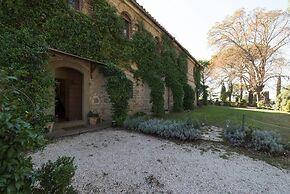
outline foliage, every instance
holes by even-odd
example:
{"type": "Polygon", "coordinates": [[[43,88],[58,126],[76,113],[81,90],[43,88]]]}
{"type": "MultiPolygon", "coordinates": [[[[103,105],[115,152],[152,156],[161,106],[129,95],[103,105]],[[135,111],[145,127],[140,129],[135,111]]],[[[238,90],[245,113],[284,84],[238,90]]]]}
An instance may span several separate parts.
{"type": "Polygon", "coordinates": [[[226,88],[223,82],[221,89],[220,96],[220,98],[222,102],[226,102],[227,97],[226,88]]]}
{"type": "MultiPolygon", "coordinates": [[[[161,55],[161,62],[163,69],[164,67],[165,73],[164,71],[166,85],[171,89],[173,96],[173,100],[174,102],[173,107],[173,111],[178,112],[182,111],[183,109],[183,97],[184,97],[182,73],[183,72],[178,66],[176,50],[173,45],[172,41],[166,36],[163,36],[162,39],[163,41],[161,55]]],[[[183,75],[187,75],[185,74],[183,73],[183,75]]]]}
{"type": "Polygon", "coordinates": [[[139,29],[134,35],[131,42],[132,46],[132,60],[138,64],[138,70],[135,71],[134,74],[136,78],[140,78],[150,86],[151,90],[150,94],[152,105],[152,111],[156,116],[160,116],[164,114],[164,97],[163,99],[164,91],[164,82],[161,78],[162,73],[162,69],[160,61],[160,57],[158,53],[157,46],[153,37],[149,32],[144,29],[142,24],[139,29]]]}
{"type": "Polygon", "coordinates": [[[104,60],[101,56],[100,52],[103,48],[101,46],[101,35],[94,23],[93,19],[79,12],[67,10],[66,12],[59,14],[45,22],[43,25],[43,32],[46,33],[46,40],[49,44],[50,47],[73,54],[89,58],[96,60],[104,60]]]}
{"type": "Polygon", "coordinates": [[[264,131],[247,129],[237,128],[227,128],[224,132],[224,137],[232,144],[236,146],[240,146],[248,148],[251,148],[257,151],[260,151],[267,152],[275,154],[279,154],[283,153],[284,149],[284,147],[282,143],[281,142],[281,138],[275,133],[271,131],[264,131]]]}
{"type": "Polygon", "coordinates": [[[245,143],[246,131],[241,128],[228,128],[224,131],[224,135],[227,140],[232,144],[238,146],[239,146],[245,143]]]}
{"type": "Polygon", "coordinates": [[[124,125],[123,125],[125,129],[133,130],[137,130],[140,123],[145,122],[143,121],[148,120],[144,117],[131,117],[133,118],[128,118],[124,121],[124,125]]]}
{"type": "Polygon", "coordinates": [[[165,138],[169,138],[183,140],[195,140],[200,138],[201,136],[201,130],[196,128],[195,128],[193,124],[189,122],[180,122],[169,120],[164,120],[154,119],[144,120],[144,118],[134,118],[132,119],[126,120],[124,125],[126,129],[134,130],[148,134],[152,134],[160,136],[165,138]]]}
{"type": "Polygon", "coordinates": [[[184,110],[192,110],[193,108],[194,101],[195,97],[194,95],[194,91],[190,85],[186,84],[183,87],[184,95],[183,104],[184,110]]]}
{"type": "MultiPolygon", "coordinates": [[[[46,116],[47,110],[50,106],[49,102],[52,102],[51,87],[53,87],[52,77],[48,69],[47,61],[48,61],[47,47],[52,47],[85,57],[106,62],[114,62],[119,65],[127,59],[125,49],[128,41],[122,36],[121,29],[122,21],[112,7],[104,0],[93,0],[93,10],[96,17],[91,18],[67,6],[67,2],[62,0],[42,1],[15,0],[15,1],[5,0],[1,2],[0,13],[1,20],[0,27],[0,68],[0,93],[0,127],[1,146],[0,175],[0,193],[31,193],[31,184],[35,178],[30,159],[24,156],[24,152],[43,144],[44,140],[42,133],[45,125],[48,120],[46,116]]],[[[114,108],[121,110],[114,118],[121,123],[125,117],[127,109],[130,84],[124,86],[128,81],[123,74],[117,72],[114,76],[110,76],[108,83],[112,87],[109,92],[114,108]],[[121,93],[119,89],[123,89],[122,96],[116,97],[121,93]]]]}
{"type": "MultiPolygon", "coordinates": [[[[289,14],[287,11],[275,10],[255,9],[248,13],[243,9],[239,9],[230,16],[226,18],[212,27],[208,34],[209,43],[213,46],[217,47],[220,55],[220,52],[225,52],[229,51],[229,57],[223,57],[224,60],[220,63],[219,74],[220,76],[222,70],[223,72],[229,80],[237,79],[241,83],[245,82],[245,84],[250,91],[249,92],[257,94],[258,101],[262,99],[261,93],[269,80],[277,76],[289,77],[284,69],[286,69],[289,65],[279,52],[289,43],[289,38],[290,30],[288,26],[289,18],[289,14]]],[[[249,98],[249,103],[252,104],[252,97],[249,98]]]]}
{"type": "Polygon", "coordinates": [[[52,0],[48,1],[42,0],[17,0],[13,1],[9,0],[2,0],[1,3],[0,14],[1,22],[5,25],[17,29],[24,28],[28,27],[33,30],[40,30],[42,27],[44,22],[48,20],[61,13],[65,12],[70,9],[68,5],[67,5],[66,1],[58,0],[52,0]]]}
{"type": "Polygon", "coordinates": [[[73,163],[74,159],[73,158],[65,157],[60,157],[62,158],[58,158],[55,162],[49,161],[47,163],[43,164],[41,168],[37,170],[36,174],[37,178],[36,186],[35,184],[33,193],[37,193],[42,194],[40,193],[49,194],[53,193],[58,194],[75,194],[77,193],[75,189],[71,186],[72,179],[74,175],[76,168],[73,163]]]}
{"type": "Polygon", "coordinates": [[[290,112],[290,98],[287,102],[285,109],[286,112],[290,112]]]}
{"type": "Polygon", "coordinates": [[[141,23],[137,32],[135,32],[131,42],[132,51],[131,58],[138,65],[138,69],[134,72],[135,78],[141,78],[144,82],[148,84],[151,89],[151,93],[152,111],[155,115],[160,116],[164,114],[164,87],[165,83],[172,91],[174,104],[173,110],[178,112],[183,110],[183,108],[192,109],[194,98],[192,89],[187,86],[187,57],[185,53],[181,51],[178,56],[171,40],[165,35],[162,38],[162,49],[159,44],[155,39],[147,30],[146,31],[141,23]],[[187,103],[183,103],[185,99],[187,103]]]}
{"type": "Polygon", "coordinates": [[[266,107],[265,101],[263,100],[259,101],[257,103],[257,108],[262,109],[266,107]]]}
{"type": "Polygon", "coordinates": [[[259,151],[263,151],[273,153],[282,153],[284,150],[283,146],[281,143],[281,139],[276,133],[269,131],[263,131],[255,130],[257,131],[253,131],[252,136],[251,143],[251,147],[256,150],[259,151]]]}
{"type": "Polygon", "coordinates": [[[199,64],[195,69],[195,81],[198,92],[197,91],[197,96],[199,99],[202,98],[202,105],[207,105],[208,103],[208,95],[209,95],[208,91],[208,87],[206,84],[206,79],[208,78],[209,74],[209,72],[210,62],[206,60],[198,60],[199,64]]]}
{"type": "Polygon", "coordinates": [[[118,14],[116,8],[112,6],[105,0],[92,0],[91,2],[92,8],[92,12],[90,13],[93,18],[94,23],[93,23],[97,30],[93,33],[99,32],[101,36],[98,38],[100,46],[98,51],[101,53],[95,52],[100,57],[96,60],[103,61],[106,63],[113,63],[119,66],[127,65],[126,64],[130,58],[129,51],[130,53],[130,43],[128,39],[124,36],[122,31],[123,27],[123,20],[118,14]]]}
{"type": "Polygon", "coordinates": [[[227,94],[226,94],[229,100],[229,102],[231,102],[233,90],[233,84],[230,82],[228,85],[228,89],[227,94]]]}
{"type": "Polygon", "coordinates": [[[128,80],[126,76],[122,70],[114,65],[110,64],[105,67],[104,74],[107,76],[107,80],[106,89],[109,95],[112,104],[113,118],[116,121],[117,125],[121,126],[126,118],[129,106],[128,102],[132,95],[132,81],[128,80]]]}
{"type": "Polygon", "coordinates": [[[49,89],[52,83],[50,77],[50,73],[48,69],[47,61],[48,57],[47,52],[46,45],[43,40],[43,37],[32,34],[28,29],[17,30],[13,30],[0,24],[0,79],[0,149],[0,193],[17,193],[21,191],[30,191],[31,177],[33,173],[32,166],[29,158],[25,157],[23,152],[27,150],[32,149],[44,143],[44,139],[42,133],[43,128],[46,123],[46,110],[49,105],[51,95],[49,89]]]}
{"type": "Polygon", "coordinates": [[[288,102],[290,99],[290,86],[287,86],[289,87],[283,89],[279,95],[277,96],[276,101],[275,107],[276,109],[277,110],[289,112],[288,103],[288,102]]]}
{"type": "Polygon", "coordinates": [[[238,126],[241,124],[242,118],[244,114],[246,115],[245,126],[246,126],[256,129],[260,129],[272,131],[275,131],[280,134],[282,138],[282,142],[286,144],[286,143],[290,141],[290,134],[289,130],[290,122],[290,115],[286,113],[279,113],[272,111],[257,110],[253,111],[253,109],[247,109],[243,108],[243,109],[232,107],[219,106],[215,106],[209,105],[210,106],[199,108],[190,112],[186,112],[175,114],[169,114],[164,116],[165,119],[187,120],[188,117],[194,118],[199,121],[203,121],[207,125],[212,125],[223,128],[225,127],[226,121],[230,121],[230,126],[238,126]]]}

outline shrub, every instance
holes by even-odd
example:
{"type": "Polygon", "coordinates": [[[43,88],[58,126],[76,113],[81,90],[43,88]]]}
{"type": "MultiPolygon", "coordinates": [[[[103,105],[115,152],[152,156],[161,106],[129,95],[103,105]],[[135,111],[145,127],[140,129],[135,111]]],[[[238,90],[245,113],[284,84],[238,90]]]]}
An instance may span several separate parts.
{"type": "Polygon", "coordinates": [[[225,139],[229,141],[232,144],[236,146],[246,147],[247,148],[251,148],[257,151],[261,151],[268,152],[275,154],[279,154],[283,152],[284,150],[283,144],[281,143],[281,139],[276,133],[269,131],[253,130],[249,129],[235,128],[229,128],[224,131],[224,135],[225,139]]]}
{"type": "Polygon", "coordinates": [[[184,92],[184,96],[183,103],[184,110],[192,110],[193,108],[194,101],[195,97],[194,96],[194,92],[190,85],[186,84],[183,87],[184,92]]]}
{"type": "Polygon", "coordinates": [[[137,112],[132,116],[137,117],[143,117],[148,115],[144,112],[137,112]]]}
{"type": "Polygon", "coordinates": [[[64,157],[60,157],[62,158],[58,158],[55,162],[49,161],[40,168],[37,172],[37,184],[36,184],[34,189],[34,193],[50,194],[54,193],[55,194],[73,194],[77,193],[75,189],[71,186],[72,179],[74,175],[76,168],[73,163],[74,158],[64,157]]]}
{"type": "Polygon", "coordinates": [[[223,106],[231,106],[231,102],[225,101],[224,103],[223,101],[223,106]]]}
{"type": "Polygon", "coordinates": [[[32,165],[30,159],[25,157],[25,152],[44,144],[44,137],[42,131],[47,121],[46,114],[50,99],[50,94],[52,83],[49,70],[47,64],[48,57],[46,47],[41,36],[36,36],[30,33],[29,29],[16,30],[8,29],[0,24],[0,109],[0,193],[30,193],[30,184],[33,173],[32,165]]]}
{"type": "Polygon", "coordinates": [[[132,118],[126,119],[124,122],[124,128],[126,129],[133,130],[137,130],[140,123],[144,122],[146,120],[145,117],[134,117],[132,118]]]}
{"type": "Polygon", "coordinates": [[[243,98],[239,104],[238,102],[238,107],[245,108],[247,107],[247,101],[244,99],[243,98]]]}
{"type": "Polygon", "coordinates": [[[285,109],[286,112],[290,112],[290,98],[287,102],[285,109]]]}
{"type": "Polygon", "coordinates": [[[238,146],[240,146],[245,143],[246,135],[246,131],[241,128],[235,129],[237,128],[228,128],[224,131],[224,135],[227,140],[232,144],[238,146]]]}
{"type": "Polygon", "coordinates": [[[201,130],[195,128],[193,124],[188,122],[180,122],[168,120],[162,120],[156,119],[144,120],[144,118],[132,118],[134,119],[126,120],[124,124],[124,125],[126,129],[136,130],[147,134],[153,134],[166,138],[170,138],[184,140],[192,140],[199,139],[201,136],[201,130]]]}
{"type": "Polygon", "coordinates": [[[251,147],[254,149],[258,151],[263,151],[273,153],[281,153],[284,151],[283,146],[281,143],[281,139],[276,133],[269,131],[262,131],[256,130],[255,132],[254,130],[252,134],[251,147]]]}
{"type": "Polygon", "coordinates": [[[221,105],[221,102],[217,100],[214,102],[214,105],[219,106],[221,105]]]}
{"type": "Polygon", "coordinates": [[[262,109],[266,107],[265,101],[263,100],[257,102],[257,107],[258,109],[262,109]]]}

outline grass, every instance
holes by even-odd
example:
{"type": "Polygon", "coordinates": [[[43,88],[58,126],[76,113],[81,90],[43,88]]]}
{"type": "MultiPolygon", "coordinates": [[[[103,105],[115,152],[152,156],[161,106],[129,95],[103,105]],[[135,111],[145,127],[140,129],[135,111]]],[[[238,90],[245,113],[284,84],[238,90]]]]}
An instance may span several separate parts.
{"type": "Polygon", "coordinates": [[[212,125],[220,127],[224,127],[228,121],[230,125],[235,126],[241,126],[243,114],[246,116],[245,122],[246,126],[251,127],[262,130],[269,130],[274,131],[280,134],[284,143],[290,142],[290,114],[274,111],[253,109],[228,107],[218,106],[207,106],[205,107],[196,109],[190,112],[177,113],[173,113],[165,116],[164,118],[167,119],[183,120],[189,118],[206,123],[208,125],[212,125]]]}

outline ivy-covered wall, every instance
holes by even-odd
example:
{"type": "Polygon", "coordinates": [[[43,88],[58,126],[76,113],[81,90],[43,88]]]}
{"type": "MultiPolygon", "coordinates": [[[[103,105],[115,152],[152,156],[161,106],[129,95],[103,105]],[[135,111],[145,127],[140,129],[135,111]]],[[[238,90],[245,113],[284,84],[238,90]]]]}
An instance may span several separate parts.
{"type": "Polygon", "coordinates": [[[156,115],[160,115],[164,114],[164,93],[165,87],[170,88],[174,102],[173,111],[181,111],[185,109],[192,109],[194,97],[192,95],[193,82],[191,82],[189,88],[188,81],[193,75],[193,64],[188,62],[190,58],[180,49],[176,49],[177,45],[157,27],[144,16],[140,17],[140,11],[137,15],[136,9],[128,8],[127,2],[119,0],[115,1],[97,0],[90,0],[90,7],[87,1],[82,1],[82,5],[81,12],[76,10],[71,7],[63,0],[40,1],[32,0],[18,0],[13,3],[9,0],[4,0],[0,11],[1,21],[4,25],[12,29],[29,27],[33,33],[44,36],[44,39],[48,47],[55,48],[73,54],[110,64],[106,66],[108,79],[106,88],[111,100],[112,106],[113,117],[120,125],[127,114],[129,107],[128,101],[132,96],[132,84],[126,77],[123,70],[130,70],[130,59],[137,64],[138,70],[133,73],[135,77],[148,85],[150,89],[150,100],[152,104],[152,112],[156,115]],[[123,23],[122,18],[118,15],[123,11],[127,11],[131,13],[132,25],[132,31],[136,31],[135,25],[138,19],[139,29],[134,35],[130,41],[123,36],[122,29],[123,23]],[[162,48],[156,44],[156,35],[162,44],[162,48]],[[109,3],[115,2],[118,7],[112,7],[109,3]],[[144,27],[142,27],[141,21],[143,21],[144,27]]]}

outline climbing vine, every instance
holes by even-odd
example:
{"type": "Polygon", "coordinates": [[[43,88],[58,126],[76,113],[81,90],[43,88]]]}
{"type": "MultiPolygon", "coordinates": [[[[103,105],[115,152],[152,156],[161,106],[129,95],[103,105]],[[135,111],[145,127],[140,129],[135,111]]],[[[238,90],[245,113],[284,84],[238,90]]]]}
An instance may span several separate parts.
{"type": "Polygon", "coordinates": [[[159,116],[164,114],[164,97],[163,99],[164,91],[164,82],[161,78],[162,72],[160,60],[160,56],[157,50],[156,43],[153,37],[149,32],[144,29],[143,25],[140,25],[140,29],[134,34],[132,41],[132,47],[131,57],[134,62],[138,65],[138,69],[135,73],[135,78],[140,78],[150,86],[151,90],[151,94],[150,94],[152,105],[152,111],[155,115],[159,116]]]}
{"type": "Polygon", "coordinates": [[[194,92],[191,87],[187,83],[187,55],[183,52],[177,53],[172,41],[165,35],[162,38],[162,49],[158,44],[150,33],[144,29],[142,23],[139,30],[134,35],[131,43],[132,47],[132,59],[138,66],[138,70],[134,72],[136,77],[140,78],[148,84],[151,89],[152,112],[156,115],[160,115],[164,113],[164,87],[165,85],[171,89],[173,96],[174,105],[173,106],[173,110],[177,112],[181,111],[184,109],[188,110],[193,108],[194,92]]]}
{"type": "Polygon", "coordinates": [[[112,104],[113,115],[113,119],[116,121],[117,125],[121,126],[126,118],[127,117],[128,107],[128,102],[132,95],[133,87],[132,82],[126,78],[126,77],[122,70],[115,65],[113,64],[109,64],[104,67],[104,74],[107,78],[107,82],[106,89],[110,97],[112,104]]]}
{"type": "MultiPolygon", "coordinates": [[[[43,144],[44,140],[43,131],[48,120],[47,111],[53,98],[51,87],[53,87],[53,80],[48,65],[49,54],[47,48],[51,47],[74,54],[107,63],[114,63],[115,65],[108,65],[105,70],[108,75],[107,90],[112,103],[113,117],[120,125],[127,115],[129,94],[132,90],[131,84],[119,67],[127,61],[126,48],[129,41],[122,36],[121,28],[122,22],[114,9],[104,0],[92,0],[94,17],[88,16],[68,6],[67,1],[59,0],[2,0],[0,6],[0,84],[0,193],[33,193],[33,186],[39,186],[33,168],[31,160],[25,156],[25,152],[43,144]]],[[[61,176],[55,172],[53,176],[61,176]]]]}

